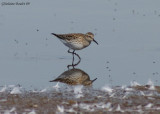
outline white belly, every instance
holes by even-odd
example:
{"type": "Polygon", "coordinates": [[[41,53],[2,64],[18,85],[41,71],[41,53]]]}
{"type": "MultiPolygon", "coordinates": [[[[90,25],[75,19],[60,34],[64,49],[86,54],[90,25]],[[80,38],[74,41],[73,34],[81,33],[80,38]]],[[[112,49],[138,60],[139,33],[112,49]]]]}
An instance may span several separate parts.
{"type": "Polygon", "coordinates": [[[84,48],[83,44],[82,43],[72,42],[67,42],[63,40],[60,41],[66,46],[74,50],[79,50],[84,48]]]}

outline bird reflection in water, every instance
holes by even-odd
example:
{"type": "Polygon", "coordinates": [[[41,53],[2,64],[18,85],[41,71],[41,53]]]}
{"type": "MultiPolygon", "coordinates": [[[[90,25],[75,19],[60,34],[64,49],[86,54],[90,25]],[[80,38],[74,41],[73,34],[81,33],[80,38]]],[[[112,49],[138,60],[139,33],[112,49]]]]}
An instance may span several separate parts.
{"type": "Polygon", "coordinates": [[[91,86],[92,84],[97,78],[93,79],[95,80],[90,80],[90,79],[89,75],[80,69],[76,69],[75,68],[68,70],[64,72],[58,77],[55,79],[49,82],[60,82],[65,83],[71,85],[78,85],[91,86]]]}

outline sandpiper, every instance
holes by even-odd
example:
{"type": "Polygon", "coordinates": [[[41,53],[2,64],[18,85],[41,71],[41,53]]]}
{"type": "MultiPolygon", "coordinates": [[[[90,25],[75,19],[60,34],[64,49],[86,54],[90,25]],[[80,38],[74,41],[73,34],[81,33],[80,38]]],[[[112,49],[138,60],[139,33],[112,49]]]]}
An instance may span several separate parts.
{"type": "Polygon", "coordinates": [[[89,75],[80,69],[71,69],[69,70],[68,70],[64,72],[59,76],[55,79],[50,81],[51,82],[60,82],[65,83],[71,85],[78,85],[91,86],[92,84],[97,78],[96,78],[92,80],[91,81],[89,75]]]}
{"type": "Polygon", "coordinates": [[[94,34],[90,32],[85,33],[87,34],[77,33],[64,34],[60,34],[50,33],[53,35],[59,38],[65,46],[69,47],[68,53],[72,53],[74,56],[74,54],[78,56],[80,60],[80,58],[79,55],[75,53],[75,50],[80,50],[84,48],[85,48],[91,44],[91,41],[93,41],[98,45],[97,41],[95,40],[94,39],[94,34]],[[70,52],[70,49],[74,50],[72,51],[74,52],[70,52]]]}

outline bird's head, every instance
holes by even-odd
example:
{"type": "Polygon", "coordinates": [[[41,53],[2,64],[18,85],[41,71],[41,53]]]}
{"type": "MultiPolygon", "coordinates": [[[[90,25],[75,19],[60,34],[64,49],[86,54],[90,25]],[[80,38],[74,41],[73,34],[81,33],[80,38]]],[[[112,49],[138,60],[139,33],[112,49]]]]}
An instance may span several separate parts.
{"type": "Polygon", "coordinates": [[[91,86],[94,81],[98,79],[96,78],[93,80],[88,80],[84,82],[83,83],[84,86],[91,86]]]}
{"type": "Polygon", "coordinates": [[[94,34],[90,32],[87,32],[86,35],[87,35],[86,40],[90,41],[88,42],[94,41],[98,46],[98,42],[95,40],[94,39],[94,34]]]}

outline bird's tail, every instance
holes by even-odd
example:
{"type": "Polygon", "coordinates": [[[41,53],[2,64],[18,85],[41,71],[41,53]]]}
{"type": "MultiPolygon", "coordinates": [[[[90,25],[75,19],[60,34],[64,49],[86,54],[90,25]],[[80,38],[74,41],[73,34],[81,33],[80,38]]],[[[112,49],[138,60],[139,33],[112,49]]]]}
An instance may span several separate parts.
{"type": "Polygon", "coordinates": [[[50,33],[53,35],[58,37],[58,35],[54,33],[50,33]]]}
{"type": "Polygon", "coordinates": [[[54,33],[50,33],[53,35],[61,39],[62,39],[62,36],[54,33]]]}
{"type": "Polygon", "coordinates": [[[48,81],[50,82],[54,82],[59,80],[56,79],[54,80],[48,81]]]}

